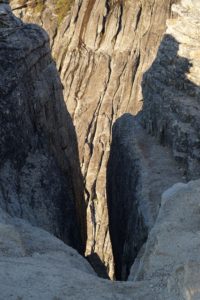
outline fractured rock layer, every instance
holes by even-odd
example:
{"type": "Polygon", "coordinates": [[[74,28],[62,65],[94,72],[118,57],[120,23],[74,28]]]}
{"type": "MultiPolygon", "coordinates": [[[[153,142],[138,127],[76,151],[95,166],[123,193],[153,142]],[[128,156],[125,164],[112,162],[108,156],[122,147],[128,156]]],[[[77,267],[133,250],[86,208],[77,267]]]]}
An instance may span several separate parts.
{"type": "Polygon", "coordinates": [[[199,274],[200,266],[199,249],[200,245],[199,226],[199,206],[200,180],[186,184],[177,184],[164,193],[158,218],[150,234],[144,251],[144,255],[139,264],[135,266],[129,282],[113,282],[98,278],[84,259],[74,250],[42,229],[31,226],[27,221],[9,217],[0,208],[0,274],[1,278],[0,285],[1,292],[0,296],[1,300],[31,299],[36,300],[40,299],[47,300],[51,299],[88,300],[128,300],[132,299],[137,300],[195,300],[200,298],[200,278],[199,274]]]}
{"type": "Polygon", "coordinates": [[[82,242],[79,229],[84,227],[85,221],[82,180],[80,170],[76,137],[70,116],[66,109],[62,93],[62,86],[54,63],[52,59],[49,44],[49,39],[46,33],[36,25],[25,25],[12,14],[8,5],[0,4],[0,70],[1,74],[0,85],[0,120],[1,124],[0,131],[0,146],[1,150],[0,157],[0,207],[12,216],[24,218],[32,223],[47,230],[82,252],[84,248],[85,237],[82,232],[82,242]]]}
{"type": "Polygon", "coordinates": [[[168,188],[173,184],[180,181],[184,181],[182,168],[174,161],[170,148],[160,146],[156,139],[148,135],[142,127],[140,123],[140,118],[126,114],[117,120],[113,127],[111,150],[108,166],[107,177],[107,184],[108,202],[110,226],[111,238],[116,266],[116,278],[126,280],[129,274],[132,265],[140,250],[147,238],[149,232],[154,224],[159,211],[161,195],[168,188]]]}
{"type": "Polygon", "coordinates": [[[187,178],[198,178],[200,174],[200,151],[199,153],[200,142],[199,127],[200,129],[199,112],[200,106],[199,102],[200,88],[199,89],[200,81],[199,72],[200,68],[199,55],[200,39],[199,35],[200,25],[200,10],[198,1],[188,1],[184,0],[181,5],[174,5],[173,10],[179,17],[175,20],[169,20],[167,32],[163,38],[156,59],[150,69],[146,72],[143,82],[144,107],[143,114],[143,122],[148,131],[157,136],[162,143],[169,145],[173,152],[174,157],[183,164],[187,178]]]}
{"type": "MultiPolygon", "coordinates": [[[[199,109],[199,41],[200,7],[198,1],[185,1],[172,7],[177,19],[168,20],[166,33],[163,38],[155,60],[144,76],[142,87],[144,106],[137,119],[124,116],[117,121],[113,131],[113,142],[111,148],[111,154],[108,171],[108,200],[111,214],[110,219],[110,224],[115,260],[117,264],[117,276],[124,275],[123,268],[131,265],[130,258],[134,258],[138,251],[137,247],[142,245],[145,229],[150,229],[154,223],[158,211],[160,200],[160,195],[172,182],[183,181],[193,178],[198,178],[200,173],[200,162],[199,109]],[[135,196],[130,200],[128,190],[135,196]],[[155,135],[156,139],[149,137],[147,133],[155,135]],[[142,125],[144,129],[138,129],[142,125]],[[118,237],[117,232],[122,233],[118,237]],[[134,215],[135,210],[139,212],[134,215]]],[[[138,265],[145,248],[143,247],[137,260],[138,265]]],[[[133,273],[138,269],[134,264],[133,273]]]]}
{"type": "Polygon", "coordinates": [[[194,300],[200,298],[199,279],[199,249],[200,245],[199,232],[199,202],[200,180],[190,182],[187,184],[180,183],[176,184],[162,195],[161,207],[155,225],[151,231],[142,257],[140,262],[137,266],[133,266],[133,273],[129,280],[140,281],[153,280],[150,286],[154,292],[154,300],[160,292],[160,299],[190,299],[194,300]]]}
{"type": "Polygon", "coordinates": [[[142,107],[142,95],[140,85],[142,74],[149,66],[153,60],[165,27],[165,22],[170,13],[171,0],[116,1],[104,0],[100,1],[92,0],[75,0],[71,14],[67,14],[62,23],[58,22],[58,13],[54,1],[50,0],[43,1],[43,6],[32,7],[33,1],[23,1],[12,0],[11,4],[16,14],[20,15],[24,20],[38,23],[44,27],[50,34],[53,54],[59,70],[64,88],[64,98],[74,123],[77,133],[80,159],[82,171],[85,182],[85,192],[87,208],[87,245],[86,254],[96,253],[107,267],[111,278],[113,274],[113,258],[108,227],[108,216],[106,194],[106,169],[109,156],[111,140],[111,128],[116,119],[126,112],[136,113],[142,107]]]}
{"type": "MultiPolygon", "coordinates": [[[[113,139],[108,171],[108,195],[111,234],[115,259],[118,263],[116,272],[118,277],[126,275],[145,238],[145,231],[149,231],[155,221],[160,201],[160,194],[173,183],[199,177],[200,171],[199,143],[200,139],[199,132],[199,49],[199,26],[200,22],[199,13],[199,4],[195,1],[184,1],[173,6],[173,11],[177,17],[167,21],[167,31],[163,38],[155,60],[149,70],[145,73],[142,84],[142,89],[144,105],[142,111],[136,119],[124,116],[117,121],[113,131],[113,139]],[[147,133],[155,135],[156,139],[148,137],[147,133]],[[115,233],[121,232],[120,237],[115,233]],[[142,125],[144,129],[137,129],[142,125]],[[122,270],[128,266],[128,270],[122,270]]],[[[140,256],[144,253],[142,248],[140,256]]]]}

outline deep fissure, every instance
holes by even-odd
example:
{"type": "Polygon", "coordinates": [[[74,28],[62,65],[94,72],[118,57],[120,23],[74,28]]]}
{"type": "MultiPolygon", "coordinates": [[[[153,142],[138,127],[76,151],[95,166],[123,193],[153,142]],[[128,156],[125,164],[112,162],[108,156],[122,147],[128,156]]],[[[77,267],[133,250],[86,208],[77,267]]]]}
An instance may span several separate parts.
{"type": "MultiPolygon", "coordinates": [[[[146,240],[149,230],[154,222],[159,206],[161,193],[168,184],[157,191],[155,185],[150,191],[152,195],[147,195],[144,187],[153,183],[145,177],[146,170],[156,169],[152,172],[154,179],[158,180],[156,176],[158,171],[153,163],[157,157],[151,159],[151,151],[139,135],[146,137],[140,128],[132,133],[131,128],[136,126],[140,123],[134,121],[132,115],[124,115],[128,111],[135,114],[139,111],[142,97],[138,88],[141,80],[140,76],[144,71],[143,66],[148,67],[154,56],[146,49],[150,48],[153,53],[157,49],[154,44],[158,44],[164,31],[165,23],[172,1],[166,2],[164,9],[160,2],[155,1],[149,2],[149,7],[145,7],[145,1],[133,8],[128,1],[105,1],[105,5],[100,6],[101,2],[91,1],[75,4],[76,14],[67,18],[66,28],[62,28],[62,24],[52,30],[47,26],[46,30],[50,32],[52,48],[63,82],[65,101],[69,107],[70,113],[77,131],[81,164],[84,177],[86,200],[81,208],[81,197],[76,197],[76,176],[73,175],[72,185],[73,195],[79,202],[75,201],[78,219],[82,225],[81,235],[85,237],[87,231],[89,244],[87,256],[88,260],[102,277],[107,277],[106,270],[113,266],[112,255],[104,257],[112,247],[115,264],[115,275],[117,280],[126,280],[130,272],[130,268],[146,240]],[[77,36],[71,35],[70,27],[76,28],[79,23],[81,32],[77,32],[77,36]],[[90,31],[91,27],[91,19],[94,25],[98,24],[94,32],[90,31]],[[130,30],[133,30],[134,40],[128,39],[130,30]],[[111,239],[111,244],[109,249],[108,225],[111,239]],[[152,207],[145,208],[145,201],[150,203],[152,207]],[[158,21],[159,32],[154,28],[158,21]],[[151,166],[142,165],[141,161],[144,161],[151,166]],[[148,211],[149,215],[145,216],[144,210],[148,211]],[[156,18],[160,13],[162,20],[156,18]],[[110,157],[107,153],[111,146],[110,157]],[[105,218],[105,213],[108,205],[108,212],[105,218]],[[159,11],[154,16],[157,6],[159,11]],[[139,156],[138,152],[142,152],[143,157],[139,156]],[[113,132],[110,131],[114,122],[113,132]],[[107,38],[107,31],[111,36],[107,38]],[[134,28],[129,25],[128,19],[134,28]],[[108,159],[108,168],[105,167],[108,159]],[[105,184],[107,193],[105,197],[105,184]],[[150,15],[146,14],[150,9],[150,15]],[[85,203],[88,209],[86,213],[85,203]],[[68,18],[72,18],[70,23],[68,18]]],[[[165,145],[166,133],[167,128],[160,133],[161,142],[165,145]]],[[[154,118],[151,124],[147,124],[154,132],[157,128],[154,118]]],[[[51,119],[47,104],[45,108],[45,119],[51,119]]],[[[45,27],[44,12],[40,16],[41,25],[45,27]]],[[[63,140],[62,151],[67,151],[67,142],[63,140]]],[[[23,15],[29,8],[27,3],[24,8],[23,15]]],[[[73,172],[73,167],[64,171],[69,172],[73,172]]],[[[45,5],[44,10],[53,8],[45,5]]],[[[55,137],[51,137],[53,145],[55,137]]],[[[83,194],[83,184],[80,190],[83,194]]],[[[66,154],[72,155],[72,151],[66,154]]],[[[160,128],[165,128],[163,124],[160,128]]],[[[21,6],[17,9],[21,10],[21,6]]]]}

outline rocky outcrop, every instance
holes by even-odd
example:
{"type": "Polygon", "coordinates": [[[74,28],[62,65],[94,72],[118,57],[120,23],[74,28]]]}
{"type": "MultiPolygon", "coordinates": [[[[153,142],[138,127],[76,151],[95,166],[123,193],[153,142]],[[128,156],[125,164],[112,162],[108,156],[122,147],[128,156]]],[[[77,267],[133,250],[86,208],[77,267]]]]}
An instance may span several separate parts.
{"type": "Polygon", "coordinates": [[[199,73],[199,50],[200,40],[199,35],[200,23],[199,19],[200,9],[198,1],[182,1],[182,5],[174,5],[173,10],[179,17],[175,20],[169,20],[167,31],[161,43],[156,59],[150,69],[146,72],[143,82],[144,107],[143,112],[143,123],[149,132],[157,136],[161,143],[169,145],[173,152],[175,159],[181,162],[185,170],[185,173],[188,179],[194,178],[198,178],[200,174],[200,154],[199,150],[200,144],[199,128],[200,124],[199,119],[199,111],[200,107],[199,102],[199,86],[200,82],[199,73]]]}
{"type": "Polygon", "coordinates": [[[142,105],[142,95],[140,85],[143,72],[147,70],[153,60],[165,27],[166,18],[169,17],[172,0],[115,1],[105,0],[100,1],[88,0],[65,1],[63,21],[59,22],[59,11],[54,0],[41,1],[42,5],[34,5],[35,1],[26,1],[12,0],[11,3],[15,13],[19,15],[26,21],[36,22],[44,27],[50,33],[52,51],[59,70],[64,88],[64,97],[77,132],[81,167],[85,183],[85,195],[87,207],[87,245],[86,254],[96,253],[108,268],[110,276],[113,277],[113,258],[108,227],[108,217],[106,193],[106,169],[109,155],[111,140],[111,129],[116,119],[126,112],[137,113],[142,105]],[[66,12],[73,1],[73,8],[70,14],[66,12]]]}
{"type": "MultiPolygon", "coordinates": [[[[108,169],[108,182],[107,182],[111,237],[115,259],[117,263],[117,276],[123,278],[125,266],[125,276],[138,252],[149,230],[154,223],[160,203],[160,194],[174,182],[188,180],[192,178],[198,178],[200,170],[199,161],[199,73],[199,34],[200,14],[198,1],[184,1],[173,6],[173,11],[176,17],[167,21],[167,29],[160,46],[155,61],[144,76],[142,86],[144,106],[136,119],[130,116],[124,116],[118,119],[113,129],[113,139],[108,169]],[[156,137],[149,137],[148,133],[156,137]]],[[[143,246],[137,260],[142,256],[144,250],[143,246]]]]}
{"type": "Polygon", "coordinates": [[[0,4],[0,70],[1,74],[0,83],[0,120],[1,124],[0,131],[0,207],[10,215],[28,220],[34,225],[42,227],[81,251],[84,249],[86,228],[85,223],[85,210],[83,198],[83,187],[79,164],[76,136],[72,122],[63,100],[62,87],[55,65],[52,59],[49,44],[49,39],[45,31],[35,25],[25,25],[11,13],[9,6],[5,4],[0,4]],[[80,233],[82,229],[82,239],[80,233]]]}
{"type": "Polygon", "coordinates": [[[130,279],[139,280],[155,280],[151,287],[155,289],[156,296],[156,290],[163,289],[163,299],[197,299],[200,297],[199,280],[199,250],[200,244],[199,233],[199,192],[200,180],[184,184],[178,183],[164,193],[162,199],[161,208],[155,225],[151,232],[145,248],[143,257],[138,265],[133,266],[133,278],[131,275],[130,279]]]}
{"type": "Polygon", "coordinates": [[[127,280],[131,267],[141,248],[145,242],[149,233],[155,222],[159,210],[161,197],[162,193],[174,183],[185,180],[181,166],[175,162],[169,148],[159,145],[155,138],[149,136],[141,126],[140,118],[132,116],[131,114],[126,114],[117,120],[113,127],[111,150],[108,164],[107,177],[108,212],[109,212],[110,230],[114,256],[116,264],[115,271],[117,279],[127,280]]]}
{"type": "Polygon", "coordinates": [[[162,198],[162,203],[157,221],[149,236],[142,259],[139,264],[134,266],[133,274],[130,278],[131,282],[115,282],[99,279],[93,272],[87,262],[72,249],[48,233],[41,229],[32,226],[25,221],[15,218],[11,218],[0,210],[0,274],[1,278],[0,285],[0,300],[8,299],[12,300],[21,299],[40,299],[47,300],[51,299],[70,300],[78,299],[85,300],[101,299],[138,300],[194,300],[200,297],[199,267],[200,263],[199,254],[200,241],[199,232],[199,206],[200,180],[186,185],[182,184],[176,185],[165,192],[162,198]]]}
{"type": "Polygon", "coordinates": [[[143,78],[142,88],[144,104],[142,110],[136,118],[126,115],[118,119],[113,129],[113,139],[108,167],[108,180],[107,184],[111,237],[116,265],[117,278],[125,278],[146,237],[149,230],[154,223],[160,204],[160,194],[174,182],[188,180],[192,178],[198,178],[200,170],[199,161],[199,77],[198,73],[199,67],[199,38],[198,34],[199,26],[199,5],[197,1],[183,1],[173,6],[173,11],[176,17],[167,21],[167,31],[163,38],[154,62],[143,78]],[[148,132],[156,137],[148,137],[148,132]]]}

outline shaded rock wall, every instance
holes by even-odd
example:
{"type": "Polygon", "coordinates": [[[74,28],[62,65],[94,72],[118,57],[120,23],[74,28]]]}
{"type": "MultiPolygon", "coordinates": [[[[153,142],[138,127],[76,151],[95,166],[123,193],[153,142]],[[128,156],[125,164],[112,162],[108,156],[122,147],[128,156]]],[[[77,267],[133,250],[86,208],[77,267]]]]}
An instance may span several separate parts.
{"type": "Polygon", "coordinates": [[[133,130],[130,129],[135,125],[133,116],[127,114],[117,120],[113,127],[112,140],[110,156],[108,163],[107,176],[107,192],[108,204],[109,226],[115,262],[115,271],[116,279],[121,280],[126,280],[129,274],[130,269],[141,247],[146,240],[148,231],[144,223],[144,219],[139,210],[139,199],[138,194],[141,184],[141,161],[136,146],[135,138],[133,130]]]}
{"type": "MultiPolygon", "coordinates": [[[[188,180],[192,178],[199,178],[200,171],[199,158],[200,151],[199,136],[199,39],[200,9],[198,1],[182,1],[181,4],[174,5],[172,9],[177,18],[168,19],[166,33],[163,38],[155,60],[143,77],[142,88],[144,105],[137,118],[125,115],[118,119],[114,128],[110,159],[108,167],[108,201],[111,214],[110,221],[111,239],[113,243],[114,254],[117,265],[121,270],[116,272],[118,277],[121,271],[124,277],[123,268],[130,266],[129,260],[134,258],[134,253],[128,250],[141,245],[140,234],[138,239],[138,229],[129,231],[129,222],[136,222],[139,215],[149,232],[154,223],[159,209],[160,201],[160,196],[165,189],[175,182],[188,180]],[[129,200],[127,189],[134,198],[129,200]],[[137,212],[136,217],[132,215],[135,208],[137,212]],[[117,236],[116,232],[121,232],[121,236],[117,236]],[[126,235],[131,232],[131,239],[126,235]],[[130,209],[131,204],[134,209],[130,209]],[[131,179],[134,183],[130,184],[131,179]],[[124,183],[121,187],[120,182],[124,183]]],[[[141,262],[145,249],[145,245],[138,255],[132,271],[134,275],[141,262]]],[[[155,248],[160,247],[156,244],[155,248]]]]}
{"type": "Polygon", "coordinates": [[[108,203],[109,225],[114,256],[116,264],[115,269],[117,279],[127,280],[131,267],[146,239],[155,222],[160,206],[160,201],[162,193],[174,183],[185,180],[183,176],[183,170],[179,164],[175,162],[172,154],[169,148],[161,146],[156,139],[148,135],[141,125],[141,120],[139,116],[135,117],[130,114],[125,114],[117,120],[113,127],[111,150],[108,164],[107,177],[107,191],[108,203]]]}
{"type": "Polygon", "coordinates": [[[147,70],[153,60],[165,27],[165,22],[170,13],[171,0],[161,0],[135,1],[131,0],[121,1],[115,1],[75,0],[71,14],[67,14],[62,23],[58,23],[58,15],[54,1],[46,0],[40,10],[33,8],[33,1],[22,1],[12,0],[11,4],[15,12],[28,22],[36,22],[43,26],[50,34],[52,51],[59,70],[64,88],[64,98],[74,123],[78,138],[79,153],[82,171],[85,182],[85,195],[87,207],[87,219],[88,227],[86,256],[96,252],[108,268],[110,276],[113,277],[113,258],[108,227],[108,218],[106,194],[106,169],[109,156],[111,140],[111,128],[116,119],[126,112],[136,113],[142,106],[142,94],[140,84],[143,72],[147,70]]]}
{"type": "Polygon", "coordinates": [[[181,162],[184,168],[187,179],[198,178],[200,174],[200,154],[199,150],[200,144],[199,128],[200,124],[199,119],[199,99],[200,91],[199,86],[200,82],[199,75],[199,47],[200,43],[199,34],[200,25],[199,18],[200,11],[198,1],[182,1],[182,5],[174,5],[173,10],[178,16],[177,20],[168,20],[168,28],[160,46],[157,57],[150,69],[146,73],[144,77],[143,84],[144,105],[143,114],[143,123],[149,132],[155,135],[164,144],[169,145],[173,152],[175,159],[181,162]]]}
{"type": "Polygon", "coordinates": [[[70,116],[66,109],[62,93],[62,86],[54,63],[51,57],[48,35],[42,29],[35,25],[25,25],[13,16],[8,5],[0,4],[0,70],[1,74],[0,85],[0,120],[1,124],[0,133],[1,137],[0,142],[0,207],[12,216],[24,218],[32,223],[49,231],[69,244],[83,252],[84,248],[86,227],[82,180],[79,163],[76,137],[70,116]]]}

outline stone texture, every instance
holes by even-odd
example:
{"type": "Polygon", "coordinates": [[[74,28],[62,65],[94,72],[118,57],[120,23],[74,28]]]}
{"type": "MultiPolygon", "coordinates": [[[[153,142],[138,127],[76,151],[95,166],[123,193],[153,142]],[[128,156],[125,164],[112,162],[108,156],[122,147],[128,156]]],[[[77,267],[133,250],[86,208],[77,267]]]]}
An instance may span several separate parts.
{"type": "MultiPolygon", "coordinates": [[[[111,214],[111,223],[118,228],[124,240],[117,241],[122,259],[131,251],[132,261],[141,247],[140,252],[136,259],[127,283],[106,281],[96,277],[88,264],[76,252],[42,229],[31,226],[37,224],[75,246],[80,247],[80,239],[75,231],[77,213],[81,214],[81,194],[81,180],[75,135],[74,130],[62,98],[60,81],[51,57],[46,33],[34,25],[25,25],[12,15],[7,5],[0,4],[0,41],[1,77],[0,84],[1,158],[0,233],[0,266],[1,280],[0,287],[2,299],[93,299],[194,300],[199,299],[199,250],[200,246],[199,227],[199,205],[200,181],[193,181],[186,184],[178,183],[164,193],[160,204],[160,194],[175,181],[184,180],[182,172],[189,177],[193,170],[193,176],[197,176],[195,157],[197,149],[191,142],[191,150],[186,153],[190,160],[194,159],[193,163],[186,166],[185,161],[175,154],[177,149],[168,142],[174,138],[173,125],[170,132],[163,130],[162,123],[151,123],[152,111],[155,106],[155,119],[159,118],[171,125],[170,118],[177,101],[180,89],[184,96],[183,115],[180,110],[176,116],[179,133],[175,138],[178,146],[183,147],[181,131],[184,127],[177,116],[184,116],[192,142],[197,122],[193,115],[194,107],[192,102],[187,106],[191,93],[195,91],[194,97],[198,98],[198,82],[194,71],[198,63],[194,41],[195,54],[191,71],[188,75],[191,79],[185,79],[185,72],[188,68],[188,60],[175,56],[181,63],[180,69],[166,60],[161,61],[160,57],[171,56],[176,45],[175,34],[179,35],[178,24],[191,21],[191,14],[198,28],[198,3],[194,1],[183,1],[181,5],[173,7],[179,14],[178,20],[169,21],[168,34],[164,39],[155,62],[150,70],[151,76],[145,75],[143,85],[144,95],[149,96],[149,107],[144,97],[144,111],[136,118],[129,114],[118,119],[113,128],[112,144],[108,169],[108,190],[110,209],[117,208],[116,212],[111,214]],[[162,91],[165,96],[172,86],[174,99],[169,106],[163,106],[163,115],[157,111],[162,91]],[[155,82],[153,78],[165,84],[150,97],[155,82]],[[159,137],[159,141],[147,134],[140,124],[159,137]],[[147,237],[146,228],[150,231],[145,245],[141,249],[142,244],[147,237]],[[179,157],[180,165],[174,161],[173,157],[179,157]],[[147,86],[152,78],[152,83],[147,94],[147,86]],[[120,231],[122,226],[128,228],[125,232],[120,231]],[[196,80],[195,90],[191,81],[196,80]],[[166,65],[166,71],[160,67],[166,65]],[[122,218],[123,224],[117,223],[122,218]],[[113,204],[116,200],[119,205],[113,204]]],[[[198,40],[198,35],[193,36],[188,25],[183,46],[192,56],[190,38],[198,40]]],[[[92,250],[94,253],[105,238],[104,230],[108,224],[102,218],[102,226],[98,229],[101,234],[92,250]]],[[[112,255],[109,248],[107,260],[98,249],[100,259],[110,266],[110,274],[112,275],[112,255]]],[[[100,246],[103,251],[109,246],[109,239],[100,246]]],[[[77,218],[82,223],[79,227],[84,228],[84,218],[77,218]]],[[[95,213],[99,212],[97,206],[92,208],[95,213]]],[[[124,266],[130,268],[130,260],[124,266]]],[[[86,35],[85,26],[81,36],[86,35]]],[[[88,24],[89,19],[85,18],[84,24],[88,24]]],[[[103,201],[102,210],[107,210],[103,201]]],[[[121,6],[113,3],[113,8],[121,6]]]]}
{"type": "Polygon", "coordinates": [[[69,114],[66,109],[62,93],[62,86],[54,63],[51,57],[48,35],[42,29],[35,25],[25,25],[12,14],[8,5],[0,4],[0,71],[1,75],[0,82],[0,149],[0,206],[12,216],[24,218],[33,224],[44,228],[83,252],[85,237],[85,211],[83,197],[83,187],[79,164],[78,153],[75,131],[69,114]],[[82,235],[82,242],[80,235],[80,226],[83,230],[82,235]]]}
{"type": "Polygon", "coordinates": [[[155,225],[150,234],[140,263],[134,271],[133,278],[131,275],[130,279],[139,280],[148,280],[155,279],[157,283],[151,286],[156,289],[163,288],[163,299],[199,299],[200,295],[199,282],[199,249],[200,245],[199,232],[199,207],[200,203],[199,199],[200,185],[200,180],[192,181],[187,184],[179,183],[175,185],[164,193],[162,199],[161,208],[155,225]]]}
{"type": "Polygon", "coordinates": [[[182,1],[181,4],[173,6],[173,11],[179,16],[174,20],[168,20],[168,29],[161,43],[156,59],[150,69],[146,72],[143,82],[144,110],[143,108],[143,122],[148,131],[157,136],[161,143],[169,145],[173,152],[174,157],[183,164],[187,178],[198,178],[200,174],[200,164],[199,166],[200,156],[199,147],[200,143],[199,128],[200,124],[199,119],[199,97],[200,93],[199,86],[200,82],[199,71],[200,66],[199,61],[199,52],[200,40],[199,36],[200,22],[200,13],[198,1],[182,1]]]}
{"type": "Polygon", "coordinates": [[[169,148],[161,146],[154,137],[149,136],[142,127],[139,117],[135,117],[130,114],[126,114],[117,120],[113,127],[111,150],[108,164],[107,175],[107,183],[108,205],[109,219],[111,238],[116,266],[116,278],[126,280],[132,265],[140,250],[147,238],[148,234],[155,222],[159,210],[161,197],[162,193],[174,183],[186,180],[183,176],[184,171],[179,164],[175,162],[169,148]]]}
{"type": "Polygon", "coordinates": [[[0,299],[31,299],[54,300],[58,299],[81,300],[92,299],[103,300],[132,300],[198,300],[200,295],[199,267],[200,263],[199,254],[200,240],[199,231],[199,206],[200,180],[186,184],[177,184],[163,194],[161,208],[155,225],[150,233],[142,259],[128,282],[112,282],[108,280],[99,279],[93,272],[88,263],[73,249],[43,230],[32,226],[23,220],[10,217],[0,209],[0,288],[1,292],[0,299]]]}
{"type": "Polygon", "coordinates": [[[111,140],[111,129],[116,119],[126,112],[136,113],[142,106],[142,95],[140,85],[143,72],[147,70],[153,60],[165,27],[165,22],[170,13],[171,0],[144,0],[140,1],[132,0],[120,1],[100,0],[78,0],[74,1],[73,9],[64,19],[62,23],[58,24],[58,16],[52,0],[46,0],[41,10],[35,11],[33,1],[23,1],[23,6],[20,0],[12,0],[11,4],[16,14],[21,16],[25,21],[39,23],[50,33],[52,51],[59,70],[64,88],[64,96],[67,107],[71,115],[77,132],[81,167],[85,183],[85,195],[87,207],[87,245],[86,254],[97,253],[108,268],[109,274],[113,278],[113,258],[108,227],[108,218],[106,194],[106,168],[109,156],[111,140]]]}
{"type": "MultiPolygon", "coordinates": [[[[194,1],[184,1],[173,6],[173,11],[176,17],[167,21],[168,26],[158,51],[155,61],[144,76],[142,87],[144,105],[142,110],[135,119],[130,115],[119,118],[113,128],[113,139],[110,159],[108,167],[108,180],[107,185],[110,216],[110,228],[114,254],[118,269],[117,273],[118,279],[122,269],[122,278],[128,274],[129,268],[145,239],[145,231],[150,229],[154,223],[160,203],[160,195],[172,182],[189,180],[191,178],[199,178],[200,169],[199,164],[199,52],[199,34],[200,14],[198,2],[194,1]],[[148,133],[156,136],[151,138],[148,133]],[[142,125],[144,129],[138,128],[142,125]]],[[[142,246],[136,265],[140,263],[145,247],[142,246]]]]}

